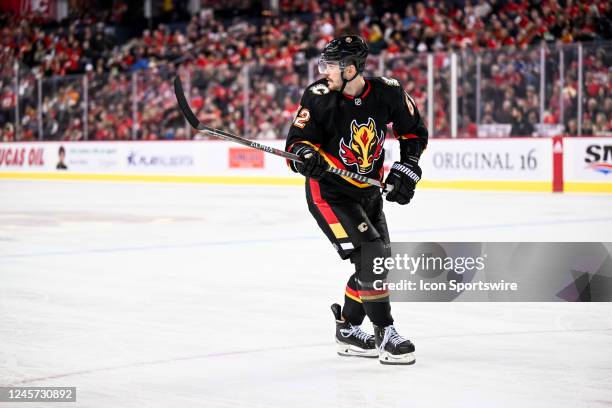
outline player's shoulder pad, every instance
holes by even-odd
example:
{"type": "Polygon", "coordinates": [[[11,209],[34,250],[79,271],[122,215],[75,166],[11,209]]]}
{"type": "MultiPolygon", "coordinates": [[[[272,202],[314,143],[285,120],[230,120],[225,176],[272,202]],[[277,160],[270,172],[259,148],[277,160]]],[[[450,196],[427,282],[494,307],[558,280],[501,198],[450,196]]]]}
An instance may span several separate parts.
{"type": "Polygon", "coordinates": [[[401,83],[396,79],[388,77],[378,77],[369,79],[373,82],[383,95],[383,99],[392,105],[396,105],[399,101],[403,101],[406,105],[410,114],[414,116],[415,112],[419,112],[415,101],[404,89],[401,83]]]}
{"type": "Polygon", "coordinates": [[[397,79],[388,77],[380,76],[382,77],[376,77],[369,79],[372,81],[387,87],[394,88],[402,88],[400,83],[397,79]]]}
{"type": "Polygon", "coordinates": [[[397,79],[386,77],[372,77],[368,78],[374,92],[382,96],[383,100],[390,101],[395,100],[402,95],[403,89],[402,85],[397,79]]]}
{"type": "Polygon", "coordinates": [[[314,99],[318,99],[321,97],[325,97],[330,95],[332,93],[328,87],[326,79],[321,79],[314,82],[308,86],[304,92],[304,98],[314,99]]]}
{"type": "Polygon", "coordinates": [[[324,108],[329,102],[332,93],[328,87],[326,79],[322,79],[313,83],[306,87],[303,93],[300,104],[303,107],[309,109],[312,113],[317,112],[324,108]]]}

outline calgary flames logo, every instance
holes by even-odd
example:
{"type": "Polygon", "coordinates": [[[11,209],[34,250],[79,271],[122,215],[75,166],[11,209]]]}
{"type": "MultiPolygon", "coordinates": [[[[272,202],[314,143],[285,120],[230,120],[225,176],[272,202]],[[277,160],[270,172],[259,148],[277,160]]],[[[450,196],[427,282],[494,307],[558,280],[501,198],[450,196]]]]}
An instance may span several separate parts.
{"type": "Polygon", "coordinates": [[[372,169],[374,164],[381,156],[383,149],[384,137],[379,137],[377,131],[375,123],[373,119],[369,118],[367,124],[358,124],[354,119],[351,124],[351,139],[349,145],[345,144],[343,138],[340,142],[340,150],[339,154],[343,161],[347,166],[356,165],[358,173],[363,174],[369,173],[372,169]]]}

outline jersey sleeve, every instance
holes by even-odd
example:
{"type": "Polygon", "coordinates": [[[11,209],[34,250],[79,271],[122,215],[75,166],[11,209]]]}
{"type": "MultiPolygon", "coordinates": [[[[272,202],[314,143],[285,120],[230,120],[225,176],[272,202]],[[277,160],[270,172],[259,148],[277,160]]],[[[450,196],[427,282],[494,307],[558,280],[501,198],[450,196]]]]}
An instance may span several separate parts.
{"type": "MultiPolygon", "coordinates": [[[[309,91],[308,87],[303,95],[295,117],[290,127],[286,141],[285,151],[293,152],[298,144],[304,144],[318,149],[321,143],[321,139],[323,135],[318,116],[320,111],[317,108],[317,95],[309,91]]],[[[294,162],[288,160],[287,163],[293,171],[297,171],[294,166],[294,162]]]]}
{"type": "Polygon", "coordinates": [[[393,124],[393,131],[395,138],[399,140],[400,146],[400,155],[402,163],[407,161],[408,156],[413,156],[420,157],[422,151],[426,148],[428,140],[428,131],[418,109],[417,105],[412,98],[400,85],[393,88],[391,104],[391,117],[393,124]]]}

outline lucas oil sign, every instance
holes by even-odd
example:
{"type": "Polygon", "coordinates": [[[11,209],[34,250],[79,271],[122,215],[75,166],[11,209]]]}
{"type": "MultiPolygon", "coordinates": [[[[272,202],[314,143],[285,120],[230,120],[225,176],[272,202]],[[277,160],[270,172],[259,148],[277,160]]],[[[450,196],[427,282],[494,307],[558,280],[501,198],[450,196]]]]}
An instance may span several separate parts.
{"type": "Polygon", "coordinates": [[[43,167],[45,163],[44,158],[44,149],[42,145],[38,146],[26,145],[8,144],[6,145],[0,145],[0,167],[9,168],[43,167]]]}

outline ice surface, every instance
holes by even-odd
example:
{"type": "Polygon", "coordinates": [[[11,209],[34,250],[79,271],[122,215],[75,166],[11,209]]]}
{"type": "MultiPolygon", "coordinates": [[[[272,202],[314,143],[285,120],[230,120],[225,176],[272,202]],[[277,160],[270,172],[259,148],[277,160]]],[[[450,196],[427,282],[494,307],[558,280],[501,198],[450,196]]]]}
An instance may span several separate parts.
{"type": "MultiPolygon", "coordinates": [[[[612,407],[612,308],[610,304],[522,303],[394,303],[393,310],[397,328],[417,345],[417,365],[405,367],[381,366],[376,360],[339,358],[335,353],[330,303],[340,301],[352,265],[341,262],[308,213],[302,187],[230,186],[118,183],[0,181],[0,385],[77,386],[77,407],[328,407],[612,407]]],[[[410,206],[385,206],[393,241],[610,241],[612,228],[612,197],[603,195],[461,192],[420,190],[410,206]]],[[[76,404],[45,404],[66,407],[76,404]]]]}

